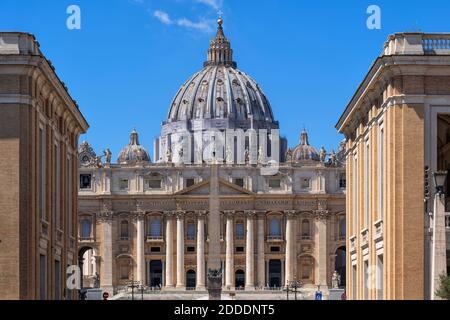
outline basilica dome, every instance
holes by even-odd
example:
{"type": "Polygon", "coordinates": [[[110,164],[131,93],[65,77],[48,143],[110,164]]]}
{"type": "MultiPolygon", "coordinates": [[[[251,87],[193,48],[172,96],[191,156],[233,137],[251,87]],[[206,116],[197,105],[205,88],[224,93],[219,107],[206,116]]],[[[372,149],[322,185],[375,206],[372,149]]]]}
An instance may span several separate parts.
{"type": "Polygon", "coordinates": [[[148,153],[143,146],[140,145],[139,142],[138,134],[134,128],[130,135],[130,141],[128,145],[122,149],[119,155],[118,160],[118,164],[130,164],[150,162],[150,157],[148,153]]]}
{"type": "Polygon", "coordinates": [[[292,156],[294,162],[309,161],[320,161],[320,156],[316,149],[312,146],[309,144],[309,140],[308,135],[305,129],[303,129],[302,133],[301,133],[299,145],[297,145],[293,151],[292,156]]]}
{"type": "MultiPolygon", "coordinates": [[[[233,60],[233,52],[229,40],[225,37],[222,25],[223,21],[219,19],[217,33],[215,39],[211,40],[207,60],[204,64],[204,68],[189,78],[179,89],[170,106],[167,119],[164,124],[197,120],[208,122],[208,119],[217,120],[231,120],[227,123],[226,128],[263,128],[268,129],[277,127],[278,123],[274,119],[270,103],[258,83],[245,73],[237,68],[237,64],[233,60]]],[[[188,124],[186,130],[191,129],[188,124]]],[[[170,126],[166,127],[170,133],[170,126]]],[[[211,127],[207,123],[205,127],[211,127]]]]}

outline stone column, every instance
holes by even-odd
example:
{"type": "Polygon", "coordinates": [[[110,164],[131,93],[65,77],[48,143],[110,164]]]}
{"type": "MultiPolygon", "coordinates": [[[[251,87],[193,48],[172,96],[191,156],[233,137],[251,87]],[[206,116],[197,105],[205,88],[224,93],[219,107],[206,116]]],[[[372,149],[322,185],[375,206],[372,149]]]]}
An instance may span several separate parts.
{"type": "Polygon", "coordinates": [[[172,215],[166,214],[167,219],[166,220],[166,230],[165,234],[166,238],[165,243],[166,241],[166,251],[165,272],[165,288],[174,288],[173,273],[173,236],[173,219],[172,215]]]}
{"type": "Polygon", "coordinates": [[[225,266],[226,272],[225,287],[228,289],[233,289],[234,287],[234,235],[233,228],[234,230],[233,221],[233,216],[231,212],[228,212],[226,216],[226,251],[225,266]]]}
{"type": "Polygon", "coordinates": [[[246,223],[246,267],[245,286],[245,290],[255,290],[254,275],[254,211],[247,211],[246,214],[247,218],[246,223]]]}
{"type": "Polygon", "coordinates": [[[101,253],[103,259],[101,263],[100,284],[101,287],[104,292],[108,292],[111,296],[114,294],[113,289],[113,262],[112,233],[112,222],[113,212],[101,212],[99,216],[99,221],[102,223],[103,233],[101,253]]]}
{"type": "Polygon", "coordinates": [[[434,205],[433,226],[432,256],[432,267],[431,290],[431,300],[440,300],[440,298],[436,296],[435,292],[439,289],[440,285],[440,275],[447,275],[446,247],[446,240],[445,217],[445,196],[435,195],[434,205]]]}
{"type": "Polygon", "coordinates": [[[295,246],[296,239],[295,238],[295,229],[296,223],[295,211],[288,210],[290,211],[285,211],[286,221],[286,249],[285,272],[285,285],[288,285],[289,282],[294,280],[294,264],[296,263],[295,246]]]}
{"type": "Polygon", "coordinates": [[[328,286],[327,271],[327,217],[328,211],[324,210],[319,210],[315,212],[316,216],[316,229],[317,231],[315,237],[315,252],[317,252],[317,266],[316,285],[324,286],[328,286]]]}
{"type": "Polygon", "coordinates": [[[176,238],[177,246],[177,282],[176,287],[180,289],[185,289],[185,278],[184,255],[184,213],[178,213],[177,218],[177,240],[176,238]]]}
{"type": "Polygon", "coordinates": [[[197,278],[196,289],[201,291],[206,289],[205,284],[205,232],[204,228],[205,224],[205,212],[198,212],[197,229],[197,278]]]}
{"type": "Polygon", "coordinates": [[[137,272],[136,279],[140,284],[145,285],[145,254],[144,250],[145,246],[144,239],[145,238],[144,233],[144,219],[145,215],[139,212],[136,217],[137,235],[137,240],[136,238],[137,246],[137,258],[136,262],[137,266],[137,272]]]}
{"type": "Polygon", "coordinates": [[[265,234],[264,230],[265,212],[260,212],[257,217],[257,287],[263,287],[266,285],[265,280],[265,234]]]}

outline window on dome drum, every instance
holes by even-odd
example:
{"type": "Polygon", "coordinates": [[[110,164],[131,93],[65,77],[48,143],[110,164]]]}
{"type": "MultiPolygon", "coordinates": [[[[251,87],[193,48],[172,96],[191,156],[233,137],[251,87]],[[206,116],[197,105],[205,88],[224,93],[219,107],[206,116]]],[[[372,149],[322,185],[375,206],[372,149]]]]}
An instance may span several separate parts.
{"type": "Polygon", "coordinates": [[[129,188],[129,180],[127,179],[120,179],[119,182],[119,188],[121,191],[128,190],[129,188]]]}
{"type": "Polygon", "coordinates": [[[239,186],[243,188],[244,186],[244,179],[242,178],[238,178],[234,179],[234,184],[239,186]]]}
{"type": "Polygon", "coordinates": [[[281,223],[280,218],[276,217],[272,217],[269,221],[269,238],[272,239],[281,239],[282,235],[281,234],[281,223]]]}
{"type": "Polygon", "coordinates": [[[245,227],[243,222],[237,222],[236,225],[236,239],[243,239],[245,235],[245,227]]]}
{"type": "Polygon", "coordinates": [[[280,189],[281,187],[281,180],[279,179],[270,179],[269,182],[269,188],[274,189],[280,189]]]}
{"type": "Polygon", "coordinates": [[[161,189],[162,187],[162,180],[160,179],[149,179],[145,180],[145,185],[146,189],[161,189]]]}
{"type": "Polygon", "coordinates": [[[90,219],[86,218],[85,218],[81,220],[80,236],[81,240],[87,240],[91,239],[91,223],[90,219]]]}
{"type": "Polygon", "coordinates": [[[311,183],[311,179],[309,178],[302,178],[301,181],[301,188],[305,190],[308,189],[310,189],[311,183]]]}
{"type": "Polygon", "coordinates": [[[149,231],[148,238],[151,239],[160,239],[162,236],[161,228],[162,229],[161,223],[161,219],[157,218],[153,218],[150,220],[149,227],[149,231]]]}
{"type": "Polygon", "coordinates": [[[346,189],[346,176],[344,173],[340,175],[339,182],[339,188],[342,189],[346,189]]]}
{"type": "Polygon", "coordinates": [[[84,190],[89,189],[91,189],[91,185],[92,175],[90,174],[80,174],[80,189],[84,190]]]}
{"type": "Polygon", "coordinates": [[[185,182],[186,186],[184,187],[188,188],[194,185],[195,183],[195,179],[189,178],[191,179],[186,179],[186,184],[185,182]]]}
{"type": "Polygon", "coordinates": [[[120,226],[120,236],[121,240],[128,240],[129,236],[129,224],[127,220],[122,220],[120,226]]]}
{"type": "Polygon", "coordinates": [[[187,227],[187,240],[194,240],[196,237],[196,231],[195,224],[192,222],[188,222],[187,227]]]}

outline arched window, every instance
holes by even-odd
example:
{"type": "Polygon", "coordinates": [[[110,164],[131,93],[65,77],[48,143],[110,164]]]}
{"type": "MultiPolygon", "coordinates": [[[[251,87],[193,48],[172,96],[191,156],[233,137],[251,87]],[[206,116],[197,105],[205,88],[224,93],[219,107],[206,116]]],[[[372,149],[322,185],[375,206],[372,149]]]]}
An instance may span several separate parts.
{"type": "Polygon", "coordinates": [[[346,220],[345,218],[341,218],[339,221],[339,238],[341,239],[345,239],[346,235],[346,220]]]}
{"type": "Polygon", "coordinates": [[[192,222],[188,222],[187,227],[187,239],[190,240],[194,240],[196,236],[195,224],[192,222]]]}
{"type": "Polygon", "coordinates": [[[128,240],[129,234],[129,224],[127,220],[122,220],[120,226],[120,235],[121,239],[126,240],[128,240]]]}
{"type": "Polygon", "coordinates": [[[81,221],[81,239],[85,239],[86,240],[91,238],[91,221],[87,218],[86,218],[81,221]]]}
{"type": "Polygon", "coordinates": [[[161,219],[159,218],[154,218],[150,220],[149,229],[149,237],[154,238],[159,238],[162,236],[161,227],[161,219]]]}
{"type": "Polygon", "coordinates": [[[281,237],[281,225],[280,218],[276,217],[274,217],[269,220],[269,236],[272,237],[281,237]]]}
{"type": "Polygon", "coordinates": [[[311,235],[310,223],[309,220],[305,219],[302,222],[302,239],[310,239],[311,235]]]}

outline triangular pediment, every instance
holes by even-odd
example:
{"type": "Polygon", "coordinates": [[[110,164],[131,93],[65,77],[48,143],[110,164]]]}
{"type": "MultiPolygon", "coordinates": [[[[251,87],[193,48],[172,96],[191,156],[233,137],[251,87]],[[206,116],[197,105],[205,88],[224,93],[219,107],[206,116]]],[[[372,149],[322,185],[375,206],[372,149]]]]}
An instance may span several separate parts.
{"type": "MultiPolygon", "coordinates": [[[[219,179],[219,194],[224,196],[235,195],[250,195],[254,194],[251,191],[229,182],[223,179],[219,179]]],[[[210,181],[208,180],[193,185],[180,191],[174,194],[176,195],[204,195],[206,196],[210,194],[210,181]]]]}

